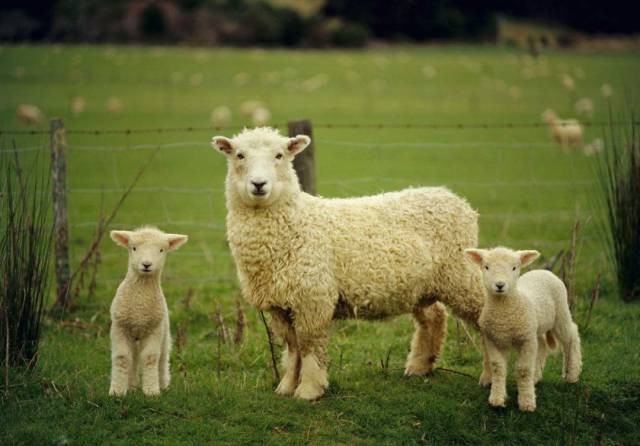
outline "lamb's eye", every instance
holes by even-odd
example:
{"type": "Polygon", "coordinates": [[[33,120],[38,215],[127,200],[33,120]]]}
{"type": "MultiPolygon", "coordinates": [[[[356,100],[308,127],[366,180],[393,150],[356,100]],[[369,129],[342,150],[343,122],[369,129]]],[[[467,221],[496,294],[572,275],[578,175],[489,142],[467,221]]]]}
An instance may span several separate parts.
{"type": "Polygon", "coordinates": [[[245,158],[245,157],[242,153],[238,153],[237,155],[237,159],[241,160],[245,158]]]}
{"type": "Polygon", "coordinates": [[[489,266],[487,265],[485,265],[485,270],[489,270],[489,266]]]}
{"type": "Polygon", "coordinates": [[[160,250],[161,253],[165,251],[164,250],[162,247],[160,250]]]}
{"type": "Polygon", "coordinates": [[[515,271],[516,271],[516,266],[513,266],[512,270],[515,271]]]}
{"type": "Polygon", "coordinates": [[[131,250],[136,251],[136,247],[135,246],[131,248],[133,249],[131,250]]]}
{"type": "Polygon", "coordinates": [[[278,159],[282,159],[283,155],[282,153],[278,153],[275,158],[278,159]]]}

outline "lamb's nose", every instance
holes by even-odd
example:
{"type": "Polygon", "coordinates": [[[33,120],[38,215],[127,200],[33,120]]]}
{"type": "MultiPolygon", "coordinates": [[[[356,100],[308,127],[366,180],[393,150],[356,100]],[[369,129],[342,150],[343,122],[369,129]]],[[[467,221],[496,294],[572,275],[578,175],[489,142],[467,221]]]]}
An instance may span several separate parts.
{"type": "Polygon", "coordinates": [[[145,269],[149,269],[152,265],[152,263],[150,262],[143,262],[142,264],[145,269]]]}
{"type": "Polygon", "coordinates": [[[496,284],[495,284],[498,289],[498,290],[502,290],[504,288],[505,284],[504,282],[496,282],[496,284]]]}
{"type": "Polygon", "coordinates": [[[256,182],[257,181],[252,181],[252,183],[257,190],[260,191],[267,183],[266,181],[256,182]]]}

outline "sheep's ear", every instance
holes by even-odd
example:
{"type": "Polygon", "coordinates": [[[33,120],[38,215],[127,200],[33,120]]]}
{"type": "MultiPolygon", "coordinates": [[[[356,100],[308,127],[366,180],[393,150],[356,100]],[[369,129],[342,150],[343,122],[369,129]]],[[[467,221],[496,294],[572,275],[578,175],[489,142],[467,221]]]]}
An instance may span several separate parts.
{"type": "Polygon", "coordinates": [[[129,231],[111,230],[110,235],[111,239],[117,244],[128,249],[129,245],[132,232],[129,231]]]}
{"type": "Polygon", "coordinates": [[[479,249],[467,249],[466,248],[465,253],[471,260],[480,265],[482,264],[485,252],[485,250],[479,249]]]}
{"type": "Polygon", "coordinates": [[[214,136],[211,142],[211,146],[226,155],[231,155],[234,149],[232,143],[231,139],[227,138],[223,136],[214,136]]]}
{"type": "Polygon", "coordinates": [[[301,152],[310,144],[311,140],[307,135],[298,135],[292,138],[289,138],[287,145],[287,149],[290,154],[294,156],[301,152]]]}
{"type": "Polygon", "coordinates": [[[517,254],[520,260],[521,266],[525,267],[537,260],[540,255],[541,254],[537,251],[533,250],[525,250],[521,251],[518,251],[517,254]]]}
{"type": "Polygon", "coordinates": [[[187,235],[177,234],[166,234],[165,237],[169,244],[169,250],[173,250],[177,249],[187,242],[188,241],[188,237],[187,235]]]}

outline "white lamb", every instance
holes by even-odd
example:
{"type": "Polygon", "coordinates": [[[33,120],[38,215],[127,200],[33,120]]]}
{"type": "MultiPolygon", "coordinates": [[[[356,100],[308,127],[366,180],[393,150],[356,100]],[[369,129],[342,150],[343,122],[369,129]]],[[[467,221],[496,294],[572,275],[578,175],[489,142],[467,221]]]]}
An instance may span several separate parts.
{"type": "Polygon", "coordinates": [[[18,107],[16,114],[17,119],[20,123],[25,125],[40,124],[44,123],[45,117],[43,113],[40,108],[34,105],[23,104],[18,107]]]}
{"type": "Polygon", "coordinates": [[[486,301],[480,317],[480,326],[486,351],[490,361],[492,381],[489,403],[493,406],[505,407],[506,395],[506,374],[508,351],[511,346],[517,348],[519,353],[516,364],[519,408],[524,411],[535,411],[536,405],[535,384],[541,379],[549,350],[554,348],[558,338],[563,350],[563,378],[569,382],[576,382],[579,378],[582,366],[582,358],[577,325],[572,320],[568,304],[566,287],[560,279],[548,270],[533,270],[519,277],[520,269],[532,263],[540,254],[536,251],[514,251],[501,247],[490,250],[466,249],[468,256],[482,268],[484,285],[486,289],[486,301]]]}
{"type": "Polygon", "coordinates": [[[125,278],[118,288],[111,306],[111,329],[112,371],[109,395],[124,396],[130,388],[137,387],[140,369],[142,369],[143,391],[146,395],[157,395],[170,384],[169,359],[171,343],[168,309],[161,286],[161,275],[167,252],[178,248],[188,240],[187,235],[167,234],[153,227],[143,227],[133,231],[110,231],[111,238],[119,245],[128,249],[129,253],[128,271],[125,278]]]}
{"type": "Polygon", "coordinates": [[[571,149],[578,149],[581,147],[583,140],[583,128],[579,121],[572,119],[560,120],[553,110],[548,109],[543,114],[543,120],[549,127],[552,135],[557,144],[559,144],[563,151],[568,151],[571,149]]]}
{"type": "MultiPolygon", "coordinates": [[[[301,191],[291,160],[311,142],[304,134],[288,139],[269,127],[242,131],[231,139],[219,136],[213,138],[212,145],[228,158],[228,171],[226,180],[227,234],[244,298],[254,306],[270,312],[275,331],[287,341],[282,363],[287,371],[275,392],[309,400],[319,398],[328,386],[326,349],[328,341],[328,328],[332,319],[342,317],[377,319],[405,313],[413,313],[416,327],[405,369],[406,375],[420,375],[433,371],[446,335],[446,314],[441,302],[449,305],[456,314],[476,326],[483,302],[483,292],[480,275],[465,259],[463,248],[477,243],[477,214],[466,201],[444,188],[417,188],[366,197],[346,199],[327,199],[310,195],[301,191]]],[[[481,381],[487,384],[491,377],[486,369],[481,381]]]]}

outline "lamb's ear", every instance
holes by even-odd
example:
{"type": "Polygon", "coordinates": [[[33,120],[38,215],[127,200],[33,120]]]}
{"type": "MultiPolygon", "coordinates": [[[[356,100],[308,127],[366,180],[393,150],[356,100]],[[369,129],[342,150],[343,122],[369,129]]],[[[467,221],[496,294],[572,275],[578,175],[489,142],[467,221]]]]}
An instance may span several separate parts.
{"type": "Polygon", "coordinates": [[[517,254],[520,260],[521,266],[524,267],[529,265],[539,258],[540,254],[538,251],[532,250],[524,250],[522,251],[518,251],[517,254]]]}
{"type": "Polygon", "coordinates": [[[188,237],[187,235],[177,234],[165,234],[166,240],[168,241],[169,245],[169,250],[173,250],[177,249],[188,241],[188,237]]]}
{"type": "Polygon", "coordinates": [[[287,145],[287,149],[290,154],[294,156],[301,152],[310,144],[311,140],[307,135],[298,135],[289,139],[287,145]]]}
{"type": "Polygon", "coordinates": [[[130,231],[112,230],[110,234],[111,239],[117,244],[128,249],[129,245],[130,239],[132,233],[130,231]]]}
{"type": "Polygon", "coordinates": [[[223,136],[216,136],[212,138],[211,145],[214,148],[218,150],[227,156],[232,154],[234,149],[233,150],[232,140],[223,136]]]}
{"type": "Polygon", "coordinates": [[[482,264],[484,255],[485,254],[485,250],[479,249],[467,249],[466,248],[465,253],[471,260],[480,265],[482,264]]]}

